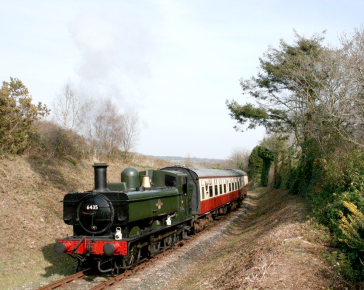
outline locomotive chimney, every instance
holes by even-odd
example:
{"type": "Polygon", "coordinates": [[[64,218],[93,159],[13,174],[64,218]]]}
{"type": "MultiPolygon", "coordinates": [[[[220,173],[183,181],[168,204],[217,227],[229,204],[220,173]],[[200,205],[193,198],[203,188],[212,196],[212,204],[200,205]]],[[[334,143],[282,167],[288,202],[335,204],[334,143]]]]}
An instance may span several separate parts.
{"type": "Polygon", "coordinates": [[[109,189],[107,187],[107,169],[108,165],[105,163],[96,163],[93,165],[94,169],[95,187],[95,189],[93,190],[101,192],[105,191],[109,191],[109,189]]]}

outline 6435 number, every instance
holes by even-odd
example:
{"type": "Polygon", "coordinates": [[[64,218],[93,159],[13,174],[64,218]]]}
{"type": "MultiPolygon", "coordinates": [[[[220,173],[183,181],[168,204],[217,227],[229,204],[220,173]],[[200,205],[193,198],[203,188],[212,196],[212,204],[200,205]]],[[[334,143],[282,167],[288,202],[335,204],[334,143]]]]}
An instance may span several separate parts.
{"type": "Polygon", "coordinates": [[[86,208],[88,210],[98,210],[98,205],[87,205],[86,208]]]}

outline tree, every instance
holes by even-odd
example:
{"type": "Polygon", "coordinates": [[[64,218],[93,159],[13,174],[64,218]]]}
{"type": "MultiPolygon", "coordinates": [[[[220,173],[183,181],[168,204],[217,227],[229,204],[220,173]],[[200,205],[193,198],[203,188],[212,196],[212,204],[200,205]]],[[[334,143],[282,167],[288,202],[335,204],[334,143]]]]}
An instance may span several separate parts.
{"type": "Polygon", "coordinates": [[[0,91],[0,151],[9,153],[18,154],[23,153],[25,149],[29,148],[31,144],[31,137],[36,132],[34,124],[35,121],[48,114],[49,112],[46,106],[39,102],[37,106],[31,103],[32,98],[29,94],[28,90],[25,86],[19,79],[10,77],[10,82],[4,81],[0,91]]]}
{"type": "Polygon", "coordinates": [[[238,104],[235,100],[231,101],[227,101],[227,106],[230,111],[231,117],[236,120],[238,124],[237,129],[243,129],[240,125],[248,124],[247,128],[252,129],[258,126],[264,126],[268,133],[293,133],[299,143],[308,138],[311,130],[312,117],[314,116],[316,105],[316,91],[321,85],[319,80],[325,80],[325,72],[320,69],[320,57],[327,49],[322,46],[323,37],[320,35],[315,35],[308,39],[300,36],[296,33],[296,40],[294,44],[290,45],[281,40],[279,49],[269,48],[264,58],[260,59],[260,70],[257,76],[247,80],[242,79],[240,83],[244,93],[254,97],[256,101],[256,105],[250,103],[243,105],[238,104]]]}
{"type": "Polygon", "coordinates": [[[341,43],[342,47],[334,52],[323,60],[323,66],[327,73],[327,81],[323,84],[321,92],[321,105],[320,109],[325,119],[322,127],[329,128],[330,132],[338,134],[343,139],[363,148],[364,146],[363,135],[364,125],[364,30],[364,26],[359,29],[355,29],[351,35],[343,34],[341,37],[341,43]]]}
{"type": "Polygon", "coordinates": [[[234,148],[230,156],[228,157],[226,167],[231,168],[238,169],[246,171],[248,170],[248,165],[250,152],[247,149],[243,148],[234,148]]]}
{"type": "Polygon", "coordinates": [[[87,138],[94,149],[95,158],[97,158],[100,153],[106,154],[110,157],[121,150],[126,161],[129,159],[129,153],[137,144],[139,133],[139,122],[138,115],[132,110],[122,115],[111,99],[108,99],[97,102],[89,103],[89,111],[84,115],[83,134],[87,138]],[[96,109],[96,103],[98,106],[96,109]]]}
{"type": "Polygon", "coordinates": [[[117,150],[121,147],[123,140],[123,117],[118,111],[116,107],[112,102],[111,99],[106,99],[108,100],[102,102],[92,120],[89,124],[88,133],[89,140],[94,143],[95,153],[100,152],[108,154],[110,157],[117,150]]]}
{"type": "Polygon", "coordinates": [[[298,150],[296,146],[294,146],[294,139],[292,135],[272,134],[267,136],[260,142],[260,146],[269,149],[272,153],[274,157],[274,187],[277,188],[283,187],[284,188],[289,188],[290,184],[289,185],[290,180],[289,176],[291,175],[292,165],[297,165],[297,155],[299,155],[300,150],[298,150]]]}
{"type": "Polygon", "coordinates": [[[121,148],[124,153],[125,159],[128,160],[129,158],[129,154],[132,149],[134,149],[138,141],[139,135],[139,118],[137,112],[131,110],[127,112],[122,115],[122,137],[121,148]]]}
{"type": "Polygon", "coordinates": [[[261,185],[265,187],[269,184],[268,183],[269,172],[272,162],[274,159],[274,154],[272,151],[265,147],[260,146],[258,150],[258,155],[263,161],[261,177],[261,185]]]}
{"type": "Polygon", "coordinates": [[[53,106],[53,111],[56,122],[64,128],[73,130],[78,131],[81,123],[82,123],[82,117],[87,108],[87,102],[82,102],[79,94],[71,83],[65,83],[60,92],[56,93],[53,106]]]}
{"type": "Polygon", "coordinates": [[[261,181],[261,176],[263,165],[263,161],[261,157],[259,156],[259,152],[260,146],[255,146],[257,147],[254,147],[249,157],[249,168],[248,172],[249,178],[252,182],[253,185],[253,182],[257,183],[261,181]]]}

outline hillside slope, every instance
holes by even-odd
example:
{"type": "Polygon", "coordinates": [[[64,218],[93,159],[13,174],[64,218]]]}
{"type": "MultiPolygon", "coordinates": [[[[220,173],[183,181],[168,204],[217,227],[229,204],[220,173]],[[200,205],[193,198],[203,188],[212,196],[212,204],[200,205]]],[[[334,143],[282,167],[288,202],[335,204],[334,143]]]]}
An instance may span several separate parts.
{"type": "MultiPolygon", "coordinates": [[[[64,224],[62,217],[62,206],[60,202],[66,193],[75,190],[88,190],[93,188],[94,179],[92,161],[84,161],[74,165],[67,161],[16,156],[11,159],[0,160],[0,243],[0,273],[1,289],[7,289],[16,288],[30,281],[38,282],[50,276],[65,275],[74,271],[74,261],[65,255],[56,256],[53,247],[56,238],[64,237],[68,234],[72,234],[72,228],[64,224]]],[[[120,181],[120,172],[128,165],[121,162],[114,162],[109,164],[108,171],[108,181],[120,181]]],[[[133,166],[142,169],[161,166],[156,160],[140,157],[133,166]]]]}

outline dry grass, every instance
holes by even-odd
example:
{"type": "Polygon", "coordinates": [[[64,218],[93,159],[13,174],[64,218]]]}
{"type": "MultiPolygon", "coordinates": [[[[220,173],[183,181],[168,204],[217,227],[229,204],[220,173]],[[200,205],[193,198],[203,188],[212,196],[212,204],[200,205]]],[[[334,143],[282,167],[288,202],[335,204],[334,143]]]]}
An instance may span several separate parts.
{"type": "MultiPolygon", "coordinates": [[[[36,286],[41,281],[47,279],[51,276],[57,277],[69,274],[74,271],[74,261],[65,255],[56,256],[53,247],[56,238],[64,237],[68,234],[72,234],[72,228],[64,224],[62,217],[62,204],[59,202],[67,192],[78,190],[88,190],[93,188],[93,170],[92,165],[95,161],[84,161],[74,165],[67,161],[29,157],[15,157],[0,160],[0,245],[0,273],[1,289],[17,288],[21,285],[33,282],[36,286]]],[[[108,181],[119,181],[121,170],[128,166],[134,166],[140,170],[167,165],[165,162],[135,154],[129,164],[125,164],[121,161],[109,163],[108,174],[108,181]]]]}
{"type": "Polygon", "coordinates": [[[223,233],[225,237],[223,241],[213,247],[200,263],[195,264],[189,269],[188,273],[184,273],[177,279],[173,283],[172,289],[344,289],[343,282],[333,279],[333,272],[322,255],[330,250],[326,245],[329,241],[327,232],[312,223],[306,216],[307,212],[304,201],[297,196],[288,195],[285,191],[260,189],[250,193],[246,205],[247,209],[246,214],[242,215],[223,233]]]}

